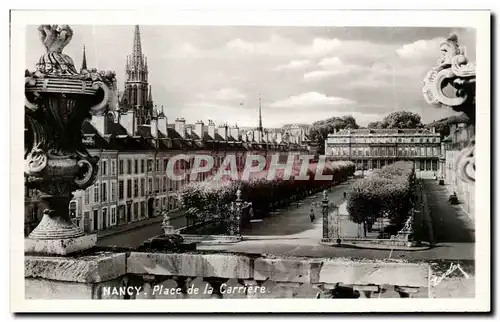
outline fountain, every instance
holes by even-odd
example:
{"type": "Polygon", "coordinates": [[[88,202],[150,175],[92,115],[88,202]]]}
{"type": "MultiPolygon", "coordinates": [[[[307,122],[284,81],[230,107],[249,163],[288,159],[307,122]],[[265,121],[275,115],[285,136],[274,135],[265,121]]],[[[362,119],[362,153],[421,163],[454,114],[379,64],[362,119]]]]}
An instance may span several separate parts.
{"type": "Polygon", "coordinates": [[[34,72],[25,71],[25,118],[31,135],[25,148],[25,183],[28,188],[40,190],[41,194],[40,198],[47,206],[41,221],[25,241],[25,251],[29,253],[65,255],[93,247],[96,241],[96,235],[85,235],[83,230],[73,224],[70,218],[68,208],[73,191],[86,188],[93,184],[97,175],[99,158],[89,154],[82,141],[81,127],[83,122],[93,114],[99,115],[105,112],[116,88],[116,80],[114,71],[99,72],[94,69],[77,72],[73,60],[61,52],[73,37],[73,31],[69,25],[41,25],[38,29],[41,41],[46,49],[46,53],[41,56],[34,72]]]}

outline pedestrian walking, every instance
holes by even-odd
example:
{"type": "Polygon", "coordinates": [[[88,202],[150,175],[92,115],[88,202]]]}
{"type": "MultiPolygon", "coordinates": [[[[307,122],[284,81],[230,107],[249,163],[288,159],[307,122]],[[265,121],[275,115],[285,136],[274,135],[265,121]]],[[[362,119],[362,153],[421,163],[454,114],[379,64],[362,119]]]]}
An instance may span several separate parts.
{"type": "Polygon", "coordinates": [[[343,192],[344,200],[346,197],[346,192],[343,192]]]}
{"type": "Polygon", "coordinates": [[[309,214],[311,222],[313,222],[315,218],[315,216],[313,208],[311,206],[310,210],[310,214],[309,214]]]}

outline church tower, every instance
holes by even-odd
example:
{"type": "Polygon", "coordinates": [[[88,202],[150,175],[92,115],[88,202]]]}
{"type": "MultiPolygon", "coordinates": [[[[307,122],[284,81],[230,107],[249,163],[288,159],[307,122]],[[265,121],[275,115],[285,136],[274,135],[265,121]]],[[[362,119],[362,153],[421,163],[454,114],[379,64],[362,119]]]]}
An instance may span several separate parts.
{"type": "Polygon", "coordinates": [[[123,105],[128,109],[133,109],[135,113],[137,125],[149,124],[153,115],[153,105],[151,92],[151,88],[148,83],[148,71],[147,58],[143,55],[142,50],[139,26],[136,24],[134,34],[132,55],[127,56],[126,69],[126,75],[125,88],[122,100],[123,105]]]}

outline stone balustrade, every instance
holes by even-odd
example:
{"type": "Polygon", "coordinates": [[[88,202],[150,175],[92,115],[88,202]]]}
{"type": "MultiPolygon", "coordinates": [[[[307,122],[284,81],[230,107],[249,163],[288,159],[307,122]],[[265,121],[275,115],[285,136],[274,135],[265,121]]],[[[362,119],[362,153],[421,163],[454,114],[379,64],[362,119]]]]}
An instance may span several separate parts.
{"type": "Polygon", "coordinates": [[[312,258],[275,257],[244,254],[206,253],[197,252],[189,253],[155,253],[139,252],[117,253],[104,251],[96,253],[74,257],[25,256],[25,295],[27,299],[134,299],[209,298],[315,298],[428,297],[428,291],[430,270],[428,263],[407,263],[396,261],[384,261],[312,258]]]}

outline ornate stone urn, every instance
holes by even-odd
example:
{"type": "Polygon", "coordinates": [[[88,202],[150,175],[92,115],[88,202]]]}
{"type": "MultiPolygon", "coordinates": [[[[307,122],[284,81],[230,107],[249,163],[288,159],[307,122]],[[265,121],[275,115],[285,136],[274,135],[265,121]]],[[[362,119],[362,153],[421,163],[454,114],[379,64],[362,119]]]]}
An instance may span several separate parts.
{"type": "Polygon", "coordinates": [[[63,255],[91,247],[95,244],[96,235],[84,236],[84,232],[73,224],[69,216],[68,207],[73,191],[86,188],[94,183],[98,168],[98,158],[90,155],[82,142],[81,126],[84,120],[94,114],[104,113],[116,87],[115,73],[111,71],[101,72],[94,70],[77,72],[72,59],[61,52],[72,38],[73,30],[67,25],[43,25],[38,28],[41,40],[47,51],[41,56],[34,72],[25,71],[25,120],[28,133],[25,149],[25,183],[27,187],[41,191],[41,199],[48,206],[40,223],[31,233],[25,243],[26,253],[42,253],[63,255]]]}
{"type": "MultiPolygon", "coordinates": [[[[453,34],[440,44],[441,56],[438,61],[438,65],[430,70],[425,77],[422,92],[427,103],[439,107],[451,108],[456,111],[465,113],[471,122],[475,122],[476,66],[468,61],[464,47],[459,46],[457,35],[453,34]]],[[[467,182],[475,182],[475,139],[472,138],[469,146],[461,151],[457,164],[457,169],[462,179],[467,182]]]]}

